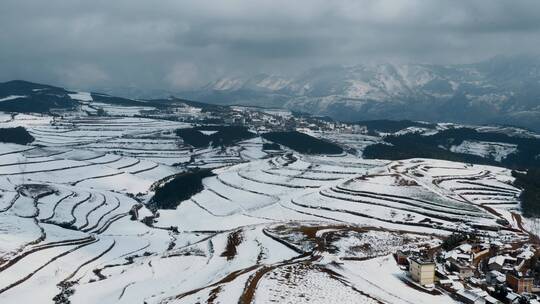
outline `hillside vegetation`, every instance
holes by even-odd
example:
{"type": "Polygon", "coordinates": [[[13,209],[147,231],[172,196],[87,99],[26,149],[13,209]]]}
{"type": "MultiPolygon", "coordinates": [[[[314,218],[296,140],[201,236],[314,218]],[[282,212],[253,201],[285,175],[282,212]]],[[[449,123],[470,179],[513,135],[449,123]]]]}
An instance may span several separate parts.
{"type": "Polygon", "coordinates": [[[271,132],[263,134],[262,137],[266,139],[274,142],[288,147],[296,151],[301,153],[312,154],[339,154],[343,153],[343,149],[340,147],[330,142],[315,138],[306,134],[295,131],[289,132],[271,132]]]}
{"type": "Polygon", "coordinates": [[[531,217],[535,217],[540,216],[540,169],[536,168],[534,169],[530,169],[525,173],[520,173],[516,171],[513,171],[512,174],[516,179],[514,185],[518,187],[523,189],[523,190],[520,196],[521,204],[522,211],[525,216],[531,217]]]}
{"type": "Polygon", "coordinates": [[[239,141],[255,137],[255,134],[248,131],[246,127],[236,126],[204,126],[195,128],[177,129],[176,131],[176,135],[182,138],[185,143],[197,148],[201,148],[211,146],[215,147],[222,146],[229,146],[239,141]],[[205,134],[200,131],[211,131],[216,132],[211,134],[205,134]]]}
{"type": "Polygon", "coordinates": [[[364,152],[364,157],[397,160],[411,158],[429,158],[483,164],[503,165],[512,168],[518,168],[523,169],[540,166],[540,161],[536,156],[540,154],[540,139],[535,138],[513,137],[505,134],[492,132],[478,132],[477,130],[468,128],[458,128],[441,131],[433,135],[425,136],[420,134],[412,133],[401,135],[394,135],[385,137],[383,141],[392,145],[383,144],[379,144],[368,146],[364,152]],[[499,163],[491,159],[475,155],[454,152],[450,151],[451,146],[460,146],[465,141],[471,141],[494,142],[517,145],[517,151],[508,155],[499,163]]]}
{"type": "Polygon", "coordinates": [[[175,209],[179,203],[189,198],[195,194],[203,190],[202,179],[214,175],[210,170],[195,170],[197,171],[183,173],[178,175],[166,183],[155,190],[155,193],[148,206],[154,209],[175,209]]]}
{"type": "Polygon", "coordinates": [[[12,143],[25,145],[34,141],[34,137],[23,127],[16,127],[14,128],[0,128],[0,142],[7,143],[12,143]]]}

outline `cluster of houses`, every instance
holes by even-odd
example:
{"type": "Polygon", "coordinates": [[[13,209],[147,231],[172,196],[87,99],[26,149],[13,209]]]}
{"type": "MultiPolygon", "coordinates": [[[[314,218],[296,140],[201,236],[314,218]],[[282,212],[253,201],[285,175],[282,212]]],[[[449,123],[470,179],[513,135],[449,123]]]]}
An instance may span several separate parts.
{"type": "Polygon", "coordinates": [[[487,243],[473,243],[467,241],[448,251],[429,252],[417,251],[398,251],[395,255],[397,263],[407,270],[412,281],[426,289],[434,289],[449,294],[458,301],[468,304],[483,304],[508,303],[506,304],[540,303],[536,294],[540,292],[540,288],[536,279],[536,261],[540,252],[535,246],[528,244],[520,245],[504,245],[497,242],[487,243]]]}
{"type": "Polygon", "coordinates": [[[199,107],[186,104],[179,100],[177,101],[171,100],[167,109],[155,108],[141,109],[139,114],[135,115],[139,117],[168,119],[176,121],[210,124],[247,125],[259,132],[276,131],[288,131],[295,130],[307,132],[311,131],[320,132],[330,131],[334,132],[343,133],[367,134],[368,130],[366,126],[337,122],[325,117],[317,117],[306,114],[294,114],[287,110],[239,106],[223,107],[215,106],[204,109],[199,107]]]}
{"type": "Polygon", "coordinates": [[[260,132],[273,131],[286,131],[295,130],[308,132],[313,131],[321,132],[324,131],[330,131],[346,133],[367,133],[367,128],[364,126],[337,122],[319,117],[315,117],[308,115],[294,115],[290,112],[285,110],[277,110],[242,107],[233,107],[233,111],[218,113],[218,116],[222,119],[224,123],[232,125],[248,125],[260,132]]]}

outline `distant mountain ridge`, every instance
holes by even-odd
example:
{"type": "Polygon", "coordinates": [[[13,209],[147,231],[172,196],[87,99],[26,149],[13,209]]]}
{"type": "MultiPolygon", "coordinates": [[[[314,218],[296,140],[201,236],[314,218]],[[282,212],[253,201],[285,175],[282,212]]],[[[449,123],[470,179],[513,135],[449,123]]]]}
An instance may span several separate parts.
{"type": "Polygon", "coordinates": [[[500,56],[489,60],[472,64],[449,65],[411,64],[381,64],[348,66],[331,66],[312,69],[297,77],[289,78],[262,74],[249,78],[225,78],[212,82],[198,90],[178,94],[186,98],[221,104],[238,104],[285,108],[320,115],[328,115],[334,118],[349,121],[375,119],[404,119],[482,124],[487,123],[510,124],[540,130],[540,56],[520,56],[506,57],[500,56]]]}
{"type": "Polygon", "coordinates": [[[87,92],[80,92],[50,85],[42,84],[21,80],[13,80],[1,83],[0,81],[0,111],[20,113],[49,113],[54,110],[74,110],[83,103],[95,102],[123,106],[129,106],[138,107],[150,106],[160,108],[181,104],[201,108],[222,108],[222,106],[177,98],[173,97],[154,99],[135,99],[115,96],[103,93],[87,92]]]}

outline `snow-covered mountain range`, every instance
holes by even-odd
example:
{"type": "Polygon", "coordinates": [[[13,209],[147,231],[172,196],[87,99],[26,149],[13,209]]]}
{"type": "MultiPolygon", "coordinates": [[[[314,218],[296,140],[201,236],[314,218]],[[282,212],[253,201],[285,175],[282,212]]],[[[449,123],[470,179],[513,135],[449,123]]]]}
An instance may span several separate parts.
{"type": "Polygon", "coordinates": [[[470,123],[494,123],[513,124],[540,130],[540,57],[530,56],[515,56],[513,57],[496,57],[490,60],[472,64],[452,65],[406,64],[383,64],[344,66],[330,66],[312,69],[296,77],[289,78],[272,75],[261,74],[250,78],[222,78],[210,83],[199,90],[181,93],[180,96],[207,102],[227,104],[246,104],[259,106],[280,107],[347,120],[377,119],[381,118],[463,122],[470,123]]]}

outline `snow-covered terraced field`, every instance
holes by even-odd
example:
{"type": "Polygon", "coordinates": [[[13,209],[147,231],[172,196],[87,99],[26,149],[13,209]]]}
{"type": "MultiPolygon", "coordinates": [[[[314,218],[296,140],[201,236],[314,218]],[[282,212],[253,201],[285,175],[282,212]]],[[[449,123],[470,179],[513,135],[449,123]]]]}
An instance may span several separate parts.
{"type": "Polygon", "coordinates": [[[355,150],[357,155],[361,157],[363,151],[367,146],[383,142],[381,141],[383,140],[379,137],[363,134],[352,132],[348,133],[314,132],[309,132],[310,135],[320,138],[327,139],[334,142],[338,143],[348,148],[355,150]]]}
{"type": "MultiPolygon", "coordinates": [[[[455,303],[447,294],[434,295],[412,290],[400,279],[404,274],[389,255],[399,248],[438,247],[442,238],[456,231],[465,231],[506,243],[527,238],[527,233],[515,218],[519,215],[518,197],[521,191],[511,185],[512,178],[507,169],[424,159],[398,161],[366,160],[350,154],[310,156],[292,153],[286,148],[276,155],[262,149],[263,141],[259,136],[225,148],[192,148],[174,136],[174,130],[190,125],[172,121],[131,117],[51,117],[20,114],[0,120],[0,127],[25,126],[37,140],[31,145],[0,144],[0,303],[353,303],[455,303]],[[155,188],[188,168],[213,168],[214,175],[202,180],[203,189],[172,209],[150,211],[146,206],[155,188]]],[[[333,134],[353,146],[359,137],[333,134]]],[[[366,136],[364,142],[375,140],[366,136]]]]}
{"type": "Polygon", "coordinates": [[[470,154],[493,159],[499,162],[510,154],[516,152],[517,148],[517,145],[511,144],[491,142],[471,141],[465,141],[457,146],[453,146],[449,149],[453,152],[470,154]]]}
{"type": "MultiPolygon", "coordinates": [[[[400,162],[366,161],[348,157],[310,157],[288,154],[283,156],[215,170],[218,176],[205,179],[205,190],[184,202],[175,210],[162,210],[155,226],[164,227],[176,226],[179,231],[205,231],[209,233],[234,230],[243,225],[267,226],[264,234],[299,253],[298,260],[286,260],[253,272],[250,281],[242,270],[235,281],[226,284],[222,281],[209,285],[207,289],[196,291],[196,295],[183,293],[178,301],[188,298],[185,302],[228,298],[233,285],[245,286],[244,293],[234,296],[260,303],[281,299],[301,303],[314,298],[302,292],[302,288],[316,288],[311,278],[323,281],[331,279],[340,296],[356,292],[357,300],[393,303],[389,294],[382,291],[373,294],[352,272],[344,281],[356,280],[361,288],[339,280],[340,275],[331,275],[331,261],[343,256],[344,252],[357,254],[355,259],[368,259],[375,256],[384,256],[404,246],[403,240],[420,240],[449,234],[455,231],[475,231],[480,235],[505,241],[527,238],[527,234],[517,227],[498,223],[502,213],[497,207],[487,208],[461,197],[460,189],[448,189],[443,187],[447,178],[474,179],[487,185],[508,180],[508,172],[499,168],[482,166],[463,167],[461,164],[428,160],[415,160],[400,162]],[[301,233],[292,231],[277,233],[269,231],[273,223],[292,223],[299,226],[299,230],[328,225],[340,225],[345,231],[336,241],[336,246],[344,250],[337,253],[327,249],[315,250],[323,232],[311,236],[315,245],[309,246],[294,243],[307,237],[301,233]],[[374,237],[384,238],[381,242],[389,245],[388,249],[376,248],[358,252],[347,248],[362,248],[362,235],[372,242],[374,237]],[[427,183],[414,170],[433,171],[427,183]],[[350,232],[365,226],[365,231],[351,239],[350,232]],[[379,235],[367,236],[374,231],[382,231],[379,235]],[[297,275],[305,279],[290,279],[297,275]],[[309,253],[309,258],[302,256],[309,253]]],[[[452,303],[452,299],[441,296],[422,295],[423,302],[442,301],[452,303]]],[[[399,270],[389,262],[387,276],[399,270]]],[[[502,182],[509,192],[518,193],[517,189],[502,182]]],[[[410,294],[403,294],[403,304],[410,300],[410,294]]],[[[430,246],[437,246],[438,241],[429,240],[430,246]]],[[[326,299],[323,292],[316,297],[326,299]]]]}

